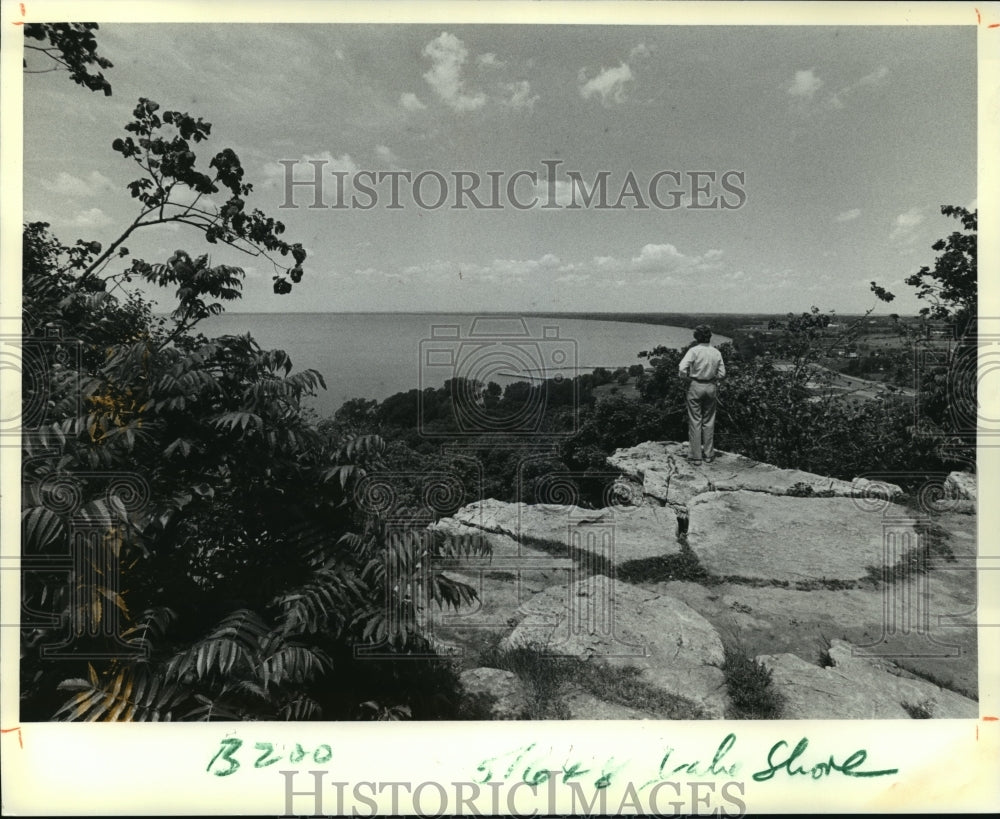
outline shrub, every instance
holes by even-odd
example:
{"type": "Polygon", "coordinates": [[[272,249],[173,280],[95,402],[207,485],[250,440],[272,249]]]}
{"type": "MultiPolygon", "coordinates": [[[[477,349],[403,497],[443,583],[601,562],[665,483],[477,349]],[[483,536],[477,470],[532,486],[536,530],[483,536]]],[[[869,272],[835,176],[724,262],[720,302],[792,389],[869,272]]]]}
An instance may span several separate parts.
{"type": "Polygon", "coordinates": [[[725,647],[725,656],[722,668],[731,705],[730,719],[778,719],[781,713],[781,698],[773,686],[771,671],[764,664],[749,656],[745,648],[740,645],[730,645],[725,647]]]}

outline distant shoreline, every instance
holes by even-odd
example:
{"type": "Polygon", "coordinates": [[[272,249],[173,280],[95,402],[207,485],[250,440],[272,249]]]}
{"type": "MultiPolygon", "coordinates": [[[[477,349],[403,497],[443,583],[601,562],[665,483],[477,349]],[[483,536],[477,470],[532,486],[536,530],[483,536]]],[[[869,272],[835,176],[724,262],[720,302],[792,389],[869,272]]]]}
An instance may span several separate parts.
{"type": "MultiPolygon", "coordinates": [[[[227,310],[225,315],[404,315],[514,316],[541,317],[557,317],[602,320],[625,320],[647,323],[662,323],[667,319],[700,320],[710,316],[725,320],[777,318],[785,318],[789,312],[767,313],[718,313],[696,312],[682,313],[660,312],[641,313],[632,311],[627,312],[553,311],[501,311],[411,310],[377,311],[243,311],[227,310]]],[[[837,314],[843,319],[860,318],[864,314],[837,314]]]]}

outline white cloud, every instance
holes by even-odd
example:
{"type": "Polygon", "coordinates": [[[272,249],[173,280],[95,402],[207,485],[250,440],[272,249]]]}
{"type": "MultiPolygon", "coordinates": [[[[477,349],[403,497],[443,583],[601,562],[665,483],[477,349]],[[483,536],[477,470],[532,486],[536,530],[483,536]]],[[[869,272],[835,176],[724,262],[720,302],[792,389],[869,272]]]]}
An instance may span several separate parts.
{"type": "Polygon", "coordinates": [[[487,266],[477,268],[473,266],[472,271],[480,278],[490,281],[513,282],[521,282],[530,277],[536,276],[545,272],[558,272],[560,267],[560,258],[548,252],[539,259],[516,260],[512,259],[495,259],[487,266]]]}
{"type": "Polygon", "coordinates": [[[42,211],[31,209],[23,211],[22,217],[24,223],[41,222],[46,222],[51,224],[55,219],[42,211]]]}
{"type": "Polygon", "coordinates": [[[461,73],[468,56],[468,50],[460,39],[446,32],[442,32],[438,37],[427,44],[422,54],[432,60],[432,67],[423,76],[441,100],[455,111],[464,112],[480,109],[486,102],[486,96],[482,93],[467,94],[461,73]]]}
{"type": "Polygon", "coordinates": [[[665,244],[648,244],[644,245],[638,256],[632,258],[632,266],[639,269],[650,269],[659,267],[665,264],[675,263],[686,258],[673,244],[667,243],[665,244]]]}
{"type": "Polygon", "coordinates": [[[570,272],[557,277],[553,282],[557,284],[576,284],[591,280],[591,275],[586,273],[574,273],[570,272]]]}
{"type": "Polygon", "coordinates": [[[62,196],[81,198],[94,196],[115,188],[110,180],[95,169],[85,178],[78,177],[64,171],[59,173],[54,180],[41,180],[40,185],[48,192],[62,196]]]}
{"type": "Polygon", "coordinates": [[[94,207],[80,213],[70,223],[78,227],[93,228],[105,226],[112,223],[112,219],[105,214],[100,208],[94,207]]]}
{"type": "Polygon", "coordinates": [[[532,95],[529,81],[525,80],[506,84],[504,87],[508,95],[504,100],[504,104],[514,108],[526,108],[530,109],[534,107],[534,103],[539,99],[539,94],[532,95]]]}
{"type": "Polygon", "coordinates": [[[375,152],[379,159],[384,162],[391,165],[395,165],[399,163],[399,159],[390,148],[384,145],[377,145],[375,148],[375,152]]]}
{"type": "Polygon", "coordinates": [[[717,260],[724,254],[721,250],[711,249],[699,256],[691,256],[683,253],[671,243],[657,244],[645,244],[638,255],[632,258],[629,265],[632,270],[641,271],[657,272],[662,271],[673,272],[717,270],[720,266],[717,260]]]}
{"type": "Polygon", "coordinates": [[[857,208],[855,208],[839,213],[835,218],[835,222],[842,223],[850,221],[858,218],[861,214],[861,210],[857,208]]]}
{"type": "MultiPolygon", "coordinates": [[[[358,167],[350,155],[345,152],[338,157],[334,156],[328,149],[317,154],[304,154],[291,166],[294,179],[303,181],[312,180],[314,172],[310,162],[319,161],[326,163],[320,167],[320,172],[325,175],[335,171],[343,171],[351,174],[357,171],[358,167]]],[[[271,179],[284,179],[286,173],[285,166],[276,162],[269,162],[264,167],[263,172],[265,176],[271,179]]]]}
{"type": "Polygon", "coordinates": [[[413,92],[406,92],[401,95],[400,100],[400,105],[405,109],[411,111],[426,110],[426,106],[413,92]]]}
{"type": "Polygon", "coordinates": [[[818,89],[822,86],[823,82],[815,74],[813,69],[796,71],[794,80],[788,88],[787,91],[790,95],[807,99],[812,99],[818,89]]]}
{"type": "Polygon", "coordinates": [[[920,208],[914,207],[908,211],[897,216],[895,222],[896,226],[908,229],[920,224],[924,218],[920,213],[920,208]]]}
{"type": "Polygon", "coordinates": [[[845,107],[845,99],[861,87],[868,87],[878,85],[889,75],[889,69],[886,65],[881,65],[870,73],[861,78],[855,83],[845,86],[829,97],[827,104],[836,109],[841,109],[845,107]]]}
{"type": "Polygon", "coordinates": [[[501,68],[506,66],[507,62],[498,58],[496,54],[491,52],[480,54],[477,58],[477,62],[480,66],[501,68]]]}
{"type": "Polygon", "coordinates": [[[328,165],[323,169],[330,172],[335,171],[343,171],[349,173],[353,173],[357,171],[358,167],[350,155],[345,153],[338,157],[334,157],[329,151],[325,151],[317,157],[309,157],[309,159],[322,159],[326,161],[328,165]]]}
{"type": "Polygon", "coordinates": [[[625,84],[634,78],[628,63],[622,62],[617,68],[603,69],[594,77],[585,81],[586,77],[585,69],[581,69],[580,76],[581,85],[579,90],[582,97],[588,99],[594,96],[599,96],[604,104],[611,102],[622,103],[625,99],[625,84]]]}
{"type": "Polygon", "coordinates": [[[888,66],[880,65],[879,67],[869,74],[863,77],[858,81],[857,85],[871,85],[879,83],[888,76],[889,72],[888,66]]]}
{"type": "Polygon", "coordinates": [[[655,244],[649,243],[641,248],[638,254],[629,258],[619,258],[611,256],[595,256],[589,266],[607,276],[625,276],[630,283],[655,285],[676,281],[675,276],[688,277],[694,273],[713,272],[713,280],[722,268],[721,258],[724,252],[717,249],[710,249],[700,255],[687,255],[670,243],[655,244]]]}
{"type": "Polygon", "coordinates": [[[540,178],[534,188],[534,195],[537,199],[535,207],[540,208],[553,202],[563,207],[572,204],[575,183],[568,180],[556,180],[552,184],[549,180],[540,178]],[[553,190],[554,195],[550,198],[550,184],[554,185],[553,190]]]}
{"type": "Polygon", "coordinates": [[[195,204],[197,202],[203,205],[210,205],[213,201],[210,196],[201,194],[191,188],[184,186],[178,186],[171,192],[170,199],[171,202],[181,206],[187,206],[195,204]]]}
{"type": "Polygon", "coordinates": [[[734,285],[747,277],[743,271],[722,272],[722,250],[710,249],[699,255],[687,255],[671,244],[646,244],[632,257],[596,256],[586,261],[565,261],[551,252],[534,259],[496,258],[484,263],[435,260],[407,266],[394,272],[372,269],[354,270],[355,277],[392,279],[402,277],[414,283],[428,286],[445,285],[460,279],[470,284],[477,282],[493,285],[517,285],[547,287],[553,284],[576,284],[588,282],[598,287],[613,288],[644,286],[654,287],[672,283],[698,285],[718,282],[721,278],[734,285]],[[712,272],[714,276],[703,278],[694,274],[712,272]]]}
{"type": "Polygon", "coordinates": [[[640,43],[631,49],[629,55],[630,59],[639,58],[644,58],[650,56],[651,51],[645,43],[640,43]]]}
{"type": "Polygon", "coordinates": [[[906,243],[912,241],[915,237],[915,228],[923,222],[925,217],[921,212],[921,208],[915,207],[897,216],[894,221],[892,230],[889,237],[890,241],[901,243],[906,243]]]}

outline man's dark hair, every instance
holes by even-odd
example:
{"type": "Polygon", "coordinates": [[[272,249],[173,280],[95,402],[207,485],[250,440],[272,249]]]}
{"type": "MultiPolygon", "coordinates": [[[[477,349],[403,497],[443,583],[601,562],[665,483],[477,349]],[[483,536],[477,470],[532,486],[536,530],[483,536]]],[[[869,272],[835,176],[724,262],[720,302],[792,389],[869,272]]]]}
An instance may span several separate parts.
{"type": "Polygon", "coordinates": [[[712,330],[708,325],[702,324],[694,328],[693,334],[696,341],[700,343],[706,343],[710,341],[712,336],[712,330]]]}

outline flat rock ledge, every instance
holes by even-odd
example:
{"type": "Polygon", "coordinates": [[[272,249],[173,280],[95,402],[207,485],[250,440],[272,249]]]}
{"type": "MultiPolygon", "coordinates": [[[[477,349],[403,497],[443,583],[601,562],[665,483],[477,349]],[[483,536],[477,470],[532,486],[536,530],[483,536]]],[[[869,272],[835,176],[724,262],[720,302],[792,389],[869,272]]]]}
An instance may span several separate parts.
{"type": "Polygon", "coordinates": [[[524,545],[541,545],[551,550],[565,550],[564,554],[591,558],[598,571],[604,562],[616,566],[632,561],[677,554],[681,548],[677,540],[677,516],[672,509],[647,506],[612,507],[594,510],[571,505],[510,503],[487,498],[468,505],[457,511],[454,516],[437,522],[431,528],[458,536],[477,531],[508,537],[524,545]]]}
{"type": "MultiPolygon", "coordinates": [[[[784,469],[739,455],[718,451],[713,462],[694,466],[686,459],[687,443],[650,441],[630,448],[618,450],[606,459],[609,465],[622,471],[626,481],[641,487],[641,495],[657,504],[680,508],[686,507],[694,497],[706,492],[742,490],[797,497],[851,497],[861,499],[890,500],[902,494],[900,486],[859,478],[849,482],[794,469],[784,469]]],[[[621,494],[627,496],[629,491],[623,486],[621,494]]]]}
{"type": "Polygon", "coordinates": [[[905,676],[890,663],[854,655],[858,651],[851,644],[840,640],[833,640],[828,653],[833,665],[822,667],[808,662],[793,654],[761,655],[756,658],[771,671],[772,683],[783,699],[782,719],[845,719],[978,718],[979,707],[977,702],[923,680],[905,676]]]}
{"type": "Polygon", "coordinates": [[[840,497],[801,498],[739,490],[730,492],[711,492],[696,496],[689,508],[688,544],[703,566],[712,573],[720,576],[792,583],[808,581],[840,581],[853,582],[869,577],[871,568],[880,573],[883,565],[894,566],[907,553],[920,547],[921,542],[915,528],[917,521],[905,508],[889,503],[881,512],[867,511],[854,498],[840,497]]]}
{"type": "Polygon", "coordinates": [[[573,656],[614,665],[633,665],[639,668],[644,682],[668,694],[685,698],[700,708],[706,718],[724,719],[728,701],[721,667],[724,657],[723,644],[714,627],[691,607],[675,598],[610,579],[603,575],[594,575],[569,585],[549,588],[522,604],[517,613],[520,622],[502,643],[507,648],[529,647],[552,655],[573,656]]]}

